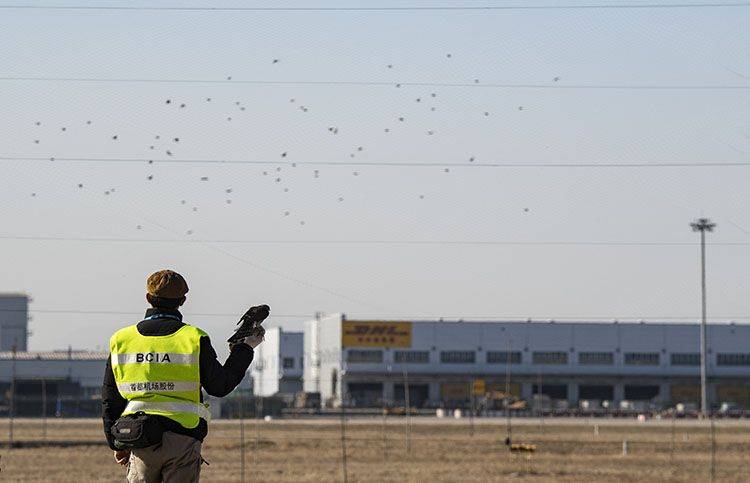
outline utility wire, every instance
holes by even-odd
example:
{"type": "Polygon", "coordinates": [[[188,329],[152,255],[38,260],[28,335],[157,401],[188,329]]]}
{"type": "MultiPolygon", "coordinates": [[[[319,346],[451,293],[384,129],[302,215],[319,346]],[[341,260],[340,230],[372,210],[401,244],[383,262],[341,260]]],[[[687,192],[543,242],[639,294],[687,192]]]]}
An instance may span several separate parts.
{"type": "MultiPolygon", "coordinates": [[[[424,314],[420,315],[406,314],[374,313],[347,313],[347,320],[354,320],[405,321],[475,322],[488,321],[526,323],[547,323],[552,320],[559,322],[573,322],[580,321],[584,322],[597,321],[609,323],[614,320],[624,323],[634,323],[642,320],[648,323],[662,323],[672,321],[698,321],[700,317],[692,316],[634,316],[624,317],[602,316],[531,317],[523,315],[466,315],[424,314]]],[[[29,308],[29,310],[0,308],[0,312],[26,312],[31,313],[92,315],[129,315],[142,314],[144,311],[122,311],[78,309],[39,309],[29,308]]],[[[193,313],[185,311],[185,316],[190,317],[237,317],[240,313],[193,313]]],[[[712,320],[749,320],[750,316],[735,315],[731,316],[712,316],[712,320]]],[[[312,314],[273,314],[269,317],[294,318],[313,318],[312,314]]]]}
{"type": "Polygon", "coordinates": [[[330,167],[341,166],[388,167],[451,167],[474,168],[671,168],[694,167],[698,168],[713,167],[743,167],[750,166],[750,161],[687,162],[623,163],[584,163],[498,162],[484,163],[462,162],[407,162],[345,161],[293,161],[206,159],[179,159],[169,158],[165,159],[147,158],[121,158],[34,156],[19,156],[1,155],[0,161],[72,162],[158,164],[201,164],[240,165],[286,165],[291,167],[300,166],[326,166],[330,167]]]}
{"type": "Polygon", "coordinates": [[[629,4],[594,3],[563,5],[554,4],[540,5],[480,5],[474,6],[460,5],[406,6],[365,6],[357,7],[337,6],[325,7],[320,6],[302,7],[216,7],[194,6],[140,6],[118,5],[18,5],[14,4],[0,5],[0,9],[29,10],[62,10],[85,11],[158,11],[213,12],[390,12],[447,11],[493,11],[516,10],[584,10],[603,9],[612,10],[635,9],[718,8],[727,8],[746,7],[750,6],[750,2],[728,2],[712,3],[702,2],[700,3],[651,3],[629,4]]]}
{"type": "Polygon", "coordinates": [[[691,84],[571,84],[557,83],[553,84],[537,83],[511,83],[425,82],[371,81],[297,80],[209,79],[169,79],[147,78],[110,78],[74,77],[17,76],[0,76],[0,81],[11,82],[46,82],[69,83],[139,83],[162,84],[235,84],[239,85],[322,86],[371,86],[404,87],[457,87],[513,89],[592,90],[746,90],[750,90],[750,85],[744,84],[711,85],[691,84]]]}
{"type": "MultiPolygon", "coordinates": [[[[256,244],[327,245],[403,245],[472,246],[572,246],[635,247],[675,247],[679,246],[694,247],[696,243],[690,242],[629,241],[589,241],[561,240],[539,241],[481,240],[384,240],[346,239],[218,239],[170,239],[156,238],[146,239],[118,237],[73,237],[51,236],[17,235],[6,235],[0,234],[0,239],[26,241],[60,241],[83,242],[122,243],[197,243],[256,244]]],[[[708,246],[750,246],[750,242],[707,242],[708,246]]]]}

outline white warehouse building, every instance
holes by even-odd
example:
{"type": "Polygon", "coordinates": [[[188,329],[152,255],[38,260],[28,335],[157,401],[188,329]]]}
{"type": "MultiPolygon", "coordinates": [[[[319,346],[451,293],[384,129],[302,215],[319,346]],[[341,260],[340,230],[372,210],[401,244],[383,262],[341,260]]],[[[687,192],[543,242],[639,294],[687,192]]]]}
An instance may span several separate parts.
{"type": "Polygon", "coordinates": [[[254,394],[266,397],[281,394],[293,394],[302,391],[303,359],[303,332],[286,332],[280,327],[266,329],[265,341],[256,348],[254,358],[250,368],[252,375],[254,394]]]}
{"type": "MultiPolygon", "coordinates": [[[[349,404],[366,406],[403,399],[406,380],[412,406],[441,406],[460,405],[470,398],[473,385],[479,378],[487,391],[505,391],[506,371],[510,365],[510,393],[528,401],[538,393],[574,404],[581,400],[620,401],[647,401],[661,406],[699,401],[699,323],[542,322],[526,321],[453,322],[433,321],[369,321],[347,320],[343,314],[320,315],[305,324],[305,350],[304,389],[309,392],[319,392],[324,403],[339,404],[343,398],[349,404]]],[[[750,409],[750,325],[729,324],[708,325],[708,397],[712,403],[731,402],[750,409]]]]}

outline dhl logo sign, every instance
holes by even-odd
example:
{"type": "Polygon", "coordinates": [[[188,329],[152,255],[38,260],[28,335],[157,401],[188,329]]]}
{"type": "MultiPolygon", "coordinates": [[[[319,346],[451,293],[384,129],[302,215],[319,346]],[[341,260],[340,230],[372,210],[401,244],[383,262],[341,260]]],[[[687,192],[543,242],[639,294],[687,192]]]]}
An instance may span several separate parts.
{"type": "Polygon", "coordinates": [[[407,322],[345,321],[342,325],[342,347],[411,347],[412,339],[412,322],[407,322]]]}

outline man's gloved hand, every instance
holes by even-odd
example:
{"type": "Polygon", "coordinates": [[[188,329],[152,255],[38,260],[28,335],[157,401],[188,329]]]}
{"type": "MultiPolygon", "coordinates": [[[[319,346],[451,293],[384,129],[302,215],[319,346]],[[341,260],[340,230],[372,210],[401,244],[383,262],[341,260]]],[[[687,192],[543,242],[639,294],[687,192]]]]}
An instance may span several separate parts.
{"type": "Polygon", "coordinates": [[[246,344],[252,348],[256,347],[263,341],[265,330],[261,326],[262,322],[267,318],[270,312],[270,307],[266,305],[253,306],[242,316],[234,333],[228,340],[231,349],[238,344],[246,344]]]}
{"type": "Polygon", "coordinates": [[[243,343],[249,346],[254,349],[262,342],[263,342],[265,333],[265,328],[259,327],[254,334],[249,336],[242,340],[242,344],[243,343]]]}
{"type": "Polygon", "coordinates": [[[238,340],[234,342],[229,342],[230,350],[236,346],[241,344],[245,344],[254,349],[264,340],[265,329],[261,327],[258,327],[253,334],[242,339],[238,340]]]}

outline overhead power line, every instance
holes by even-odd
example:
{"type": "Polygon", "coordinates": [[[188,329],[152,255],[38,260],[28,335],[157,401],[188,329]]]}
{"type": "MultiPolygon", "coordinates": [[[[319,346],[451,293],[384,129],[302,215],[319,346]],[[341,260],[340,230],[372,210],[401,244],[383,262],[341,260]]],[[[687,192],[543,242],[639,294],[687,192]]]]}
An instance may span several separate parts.
{"type": "MultiPolygon", "coordinates": [[[[622,322],[635,321],[661,322],[668,321],[693,321],[698,322],[699,317],[691,316],[666,316],[662,315],[650,316],[629,316],[625,317],[599,316],[530,317],[523,315],[496,314],[490,315],[424,314],[419,315],[411,314],[375,313],[346,313],[348,320],[387,320],[440,321],[448,322],[465,321],[491,321],[542,322],[557,321],[561,322],[588,321],[598,321],[607,322],[615,320],[622,322]]],[[[57,308],[45,309],[28,308],[28,313],[53,314],[96,315],[136,315],[143,314],[143,311],[85,309],[61,309],[57,308]]],[[[202,313],[198,312],[194,313],[185,311],[185,317],[238,317],[242,313],[220,312],[202,313]]],[[[313,314],[273,314],[269,317],[284,318],[313,318],[313,314]]],[[[750,316],[743,315],[725,316],[712,316],[712,320],[749,320],[750,316]]],[[[0,312],[23,312],[23,310],[15,309],[0,309],[0,312]]]]}
{"type": "Polygon", "coordinates": [[[477,163],[473,162],[388,162],[366,161],[301,161],[257,160],[204,159],[110,158],[88,157],[26,156],[19,156],[1,155],[0,161],[74,162],[115,163],[186,164],[258,165],[319,166],[333,167],[338,166],[389,167],[442,167],[483,168],[653,168],[708,167],[739,167],[750,166],[750,161],[686,162],[626,163],[576,163],[502,162],[477,163]]]}
{"type": "MultiPolygon", "coordinates": [[[[694,243],[688,242],[630,241],[588,241],[562,240],[540,241],[482,240],[381,240],[347,239],[217,239],[210,240],[198,239],[176,239],[108,237],[73,237],[51,236],[17,235],[0,235],[1,240],[90,242],[113,243],[190,243],[261,244],[320,245],[408,245],[465,246],[549,246],[636,247],[676,247],[680,246],[694,247],[694,243]]],[[[750,246],[750,242],[714,242],[706,244],[712,246],[750,246]]]]}
{"type": "Polygon", "coordinates": [[[139,78],[70,77],[31,76],[0,76],[0,81],[9,82],[44,82],[67,83],[134,83],[157,84],[206,84],[290,86],[337,86],[415,87],[470,88],[523,89],[538,90],[542,89],[559,90],[651,90],[662,91],[677,90],[681,91],[720,90],[732,91],[737,90],[750,90],[750,85],[746,84],[595,84],[579,83],[575,84],[555,83],[492,83],[470,82],[428,82],[374,81],[320,80],[274,80],[252,79],[179,79],[139,78]]]}
{"type": "Polygon", "coordinates": [[[589,3],[565,5],[554,4],[538,5],[448,5],[404,6],[342,6],[276,7],[219,7],[197,6],[146,6],[110,5],[0,5],[0,9],[31,10],[109,11],[139,11],[212,12],[371,12],[461,11],[495,11],[518,10],[586,10],[603,9],[612,10],[635,9],[733,8],[750,6],[750,2],[684,3],[637,3],[631,4],[589,3]]]}

